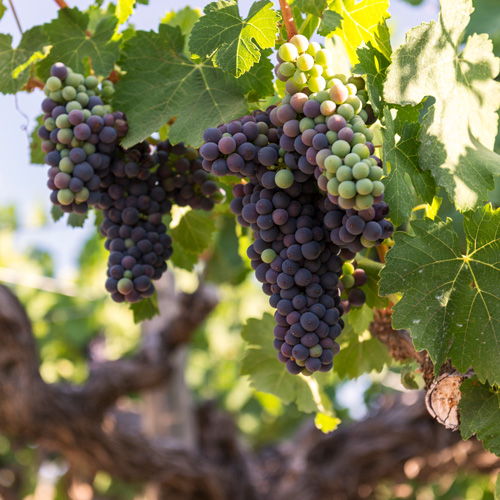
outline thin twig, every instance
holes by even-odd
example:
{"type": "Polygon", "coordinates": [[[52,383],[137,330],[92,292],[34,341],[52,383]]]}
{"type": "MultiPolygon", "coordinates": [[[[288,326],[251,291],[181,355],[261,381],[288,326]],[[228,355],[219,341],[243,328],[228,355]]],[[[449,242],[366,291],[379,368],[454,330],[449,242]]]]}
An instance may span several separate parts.
{"type": "Polygon", "coordinates": [[[69,7],[65,1],[66,0],[55,0],[56,4],[62,9],[64,8],[68,8],[69,7]]]}
{"type": "Polygon", "coordinates": [[[21,34],[22,36],[23,32],[22,27],[21,28],[20,22],[18,17],[14,6],[12,2],[12,0],[9,0],[9,4],[11,8],[13,14],[18,27],[21,34]]]}
{"type": "Polygon", "coordinates": [[[286,0],[279,0],[280,6],[288,37],[288,41],[299,32],[298,31],[294,21],[290,6],[286,0]]]}

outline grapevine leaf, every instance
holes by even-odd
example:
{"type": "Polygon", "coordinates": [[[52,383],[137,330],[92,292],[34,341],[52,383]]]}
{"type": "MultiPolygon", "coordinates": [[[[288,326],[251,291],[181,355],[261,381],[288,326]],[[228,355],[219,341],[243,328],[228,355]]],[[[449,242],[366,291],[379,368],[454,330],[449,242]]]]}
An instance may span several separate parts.
{"type": "Polygon", "coordinates": [[[30,163],[33,165],[43,165],[46,163],[44,162],[45,154],[41,148],[41,140],[39,137],[37,132],[39,127],[43,124],[43,114],[40,114],[36,119],[36,123],[30,135],[30,163]]]}
{"type": "Polygon", "coordinates": [[[299,10],[304,13],[311,14],[317,17],[321,17],[323,13],[327,7],[327,0],[293,0],[293,6],[299,10]]]}
{"type": "Polygon", "coordinates": [[[88,217],[88,213],[82,214],[71,213],[68,217],[67,224],[69,226],[74,228],[77,227],[83,227],[85,222],[86,221],[88,217]]]}
{"type": "Polygon", "coordinates": [[[359,268],[361,268],[366,272],[368,279],[368,283],[360,288],[365,292],[366,298],[366,305],[372,308],[376,308],[381,309],[389,306],[390,302],[388,298],[379,296],[379,274],[383,266],[380,263],[364,257],[358,256],[356,260],[359,268]]]}
{"type": "Polygon", "coordinates": [[[384,114],[386,125],[386,132],[384,136],[384,158],[390,170],[389,176],[383,180],[385,187],[385,200],[390,206],[390,218],[396,227],[409,220],[414,204],[414,193],[408,181],[414,186],[416,192],[426,203],[431,204],[436,193],[436,185],[430,172],[421,170],[419,166],[418,155],[420,143],[418,139],[420,128],[420,123],[398,120],[402,130],[396,130],[396,124],[394,120],[395,111],[385,107],[384,114]],[[396,144],[396,133],[400,136],[396,144]]]}
{"type": "Polygon", "coordinates": [[[334,0],[329,4],[329,9],[336,12],[342,16],[341,26],[334,31],[343,41],[350,60],[352,64],[356,64],[359,60],[356,50],[364,41],[366,43],[371,42],[373,46],[379,50],[387,59],[390,59],[392,50],[390,46],[389,33],[386,23],[386,20],[390,15],[387,10],[389,6],[389,0],[380,0],[376,2],[372,0],[363,0],[359,2],[355,0],[334,0]]]}
{"type": "Polygon", "coordinates": [[[457,235],[453,229],[451,218],[447,222],[424,220],[413,221],[411,225],[415,235],[399,232],[395,233],[395,246],[388,252],[386,266],[381,272],[380,291],[383,295],[403,291],[403,297],[393,308],[393,325],[395,329],[410,329],[417,350],[427,349],[438,371],[447,358],[451,358],[453,365],[464,373],[471,365],[482,382],[488,379],[490,383],[500,383],[500,368],[498,361],[500,354],[500,302],[498,296],[498,284],[500,280],[499,256],[500,244],[500,209],[494,212],[489,204],[477,211],[465,214],[464,227],[467,238],[467,255],[461,255],[457,235]]]}
{"type": "Polygon", "coordinates": [[[48,41],[42,30],[42,26],[35,26],[24,33],[22,38],[17,48],[12,49],[12,35],[0,34],[0,91],[4,94],[12,94],[18,92],[28,80],[31,64],[46,57],[42,47],[48,45],[48,41]]]}
{"type": "Polygon", "coordinates": [[[157,297],[156,292],[152,297],[144,299],[137,303],[130,304],[130,309],[133,313],[134,324],[135,323],[137,324],[143,321],[152,319],[155,316],[160,314],[157,301],[157,297]]]}
{"type": "Polygon", "coordinates": [[[369,328],[370,324],[373,320],[373,309],[365,304],[360,307],[352,307],[348,314],[348,320],[349,324],[353,329],[354,333],[361,334],[369,328]]]}
{"type": "Polygon", "coordinates": [[[205,14],[193,27],[189,44],[190,51],[200,57],[213,57],[214,64],[237,78],[247,71],[260,60],[261,55],[259,46],[261,50],[274,47],[278,30],[277,25],[280,19],[278,13],[272,9],[272,3],[268,0],[258,0],[252,6],[246,20],[240,17],[237,0],[221,0],[208,4],[204,10],[205,14]]]}
{"type": "Polygon", "coordinates": [[[274,318],[266,312],[261,319],[249,319],[247,323],[242,330],[242,337],[248,344],[241,366],[241,374],[249,376],[251,386],[259,391],[272,394],[280,398],[285,405],[295,402],[300,410],[306,413],[320,412],[330,414],[331,410],[331,402],[327,399],[322,387],[326,381],[331,379],[328,374],[317,374],[310,382],[306,377],[293,375],[288,372],[283,364],[278,361],[273,344],[273,336],[272,332],[275,325],[274,318]]]}
{"type": "MultiPolygon", "coordinates": [[[[299,33],[309,39],[311,38],[318,27],[320,22],[319,18],[315,16],[303,15],[301,11],[293,3],[291,6],[292,15],[296,24],[298,32],[299,33]]],[[[281,39],[287,39],[288,36],[286,30],[286,26],[282,22],[281,29],[281,39]]]]}
{"type": "Polygon", "coordinates": [[[3,4],[3,2],[4,1],[0,0],[0,18],[1,20],[6,10],[6,8],[3,4]]]}
{"type": "Polygon", "coordinates": [[[494,498],[494,500],[500,500],[500,473],[498,473],[497,476],[495,483],[494,498]]]}
{"type": "Polygon", "coordinates": [[[204,212],[192,210],[184,215],[177,226],[172,229],[172,239],[185,251],[198,255],[209,246],[212,240],[216,229],[214,224],[209,215],[204,212]]]}
{"type": "Polygon", "coordinates": [[[115,14],[118,19],[118,25],[124,24],[132,14],[134,10],[135,0],[118,0],[116,7],[116,10],[115,14]]]}
{"type": "Polygon", "coordinates": [[[199,19],[201,15],[201,10],[197,8],[194,9],[188,6],[178,11],[173,11],[167,12],[161,21],[163,23],[172,26],[179,26],[183,35],[185,36],[184,52],[189,55],[189,40],[192,29],[195,24],[199,19]]]}
{"type": "Polygon", "coordinates": [[[320,36],[327,37],[333,32],[341,26],[342,16],[336,12],[330,10],[326,10],[323,14],[318,30],[318,33],[320,36]]]}
{"type": "Polygon", "coordinates": [[[469,36],[475,33],[488,33],[494,44],[494,51],[497,56],[500,56],[500,26],[498,22],[500,14],[500,4],[495,0],[474,0],[474,10],[471,16],[470,21],[466,29],[466,36],[469,36]]]}
{"type": "Polygon", "coordinates": [[[136,36],[126,42],[123,48],[121,66],[126,73],[117,86],[114,101],[115,108],[127,113],[130,129],[122,145],[127,147],[139,142],[157,130],[171,119],[177,117],[170,130],[170,139],[173,143],[182,142],[193,145],[201,144],[203,131],[208,127],[227,122],[244,114],[247,110],[246,94],[251,91],[250,85],[259,83],[258,92],[272,87],[272,74],[269,61],[262,61],[268,65],[267,80],[271,84],[264,88],[264,72],[260,64],[256,65],[250,73],[255,75],[250,81],[250,74],[236,80],[208,62],[192,60],[183,54],[184,40],[179,27],[172,27],[161,23],[159,33],[138,31],[136,36]]]}
{"type": "Polygon", "coordinates": [[[176,267],[192,272],[195,266],[198,261],[198,257],[197,253],[191,252],[182,247],[178,245],[175,239],[172,244],[173,252],[172,256],[170,260],[176,267]]]}
{"type": "Polygon", "coordinates": [[[266,50],[262,52],[262,56],[259,62],[252,67],[250,71],[242,75],[237,81],[241,88],[246,89],[247,95],[248,102],[258,102],[262,96],[271,96],[274,94],[273,79],[273,65],[268,57],[272,54],[272,50],[266,50]]]}
{"type": "Polygon", "coordinates": [[[489,450],[496,455],[500,455],[500,400],[498,390],[494,390],[490,386],[482,384],[474,377],[463,381],[460,388],[461,394],[461,398],[459,402],[460,424],[460,429],[463,440],[468,440],[474,433],[483,443],[484,448],[489,450]]]}
{"type": "Polygon", "coordinates": [[[59,206],[53,205],[51,209],[51,215],[54,222],[56,222],[64,216],[64,212],[62,210],[59,206]]]}
{"type": "Polygon", "coordinates": [[[383,84],[385,80],[388,66],[391,62],[381,52],[374,48],[370,41],[367,46],[358,48],[357,53],[360,62],[352,68],[353,74],[366,75],[366,84],[368,93],[375,115],[379,115],[383,105],[382,99],[383,93],[383,84]]]}
{"type": "Polygon", "coordinates": [[[476,208],[487,198],[487,191],[494,188],[493,175],[500,175],[500,156],[491,151],[497,131],[498,116],[495,112],[500,106],[500,83],[493,80],[498,74],[500,60],[494,57],[491,43],[484,34],[470,36],[462,52],[458,52],[472,9],[472,0],[442,0],[439,20],[414,28],[407,34],[406,43],[396,51],[389,69],[385,86],[385,99],[389,102],[401,104],[417,104],[429,95],[436,99],[424,117],[419,137],[421,144],[419,151],[421,167],[432,172],[438,185],[444,187],[459,210],[464,211],[476,208]]]}
{"type": "Polygon", "coordinates": [[[119,43],[112,40],[118,21],[117,17],[111,16],[103,17],[98,23],[95,31],[90,36],[86,33],[89,26],[89,14],[81,12],[76,8],[59,9],[58,17],[49,24],[44,25],[44,32],[50,41],[52,48],[46,59],[39,65],[42,76],[48,76],[51,65],[61,60],[74,71],[84,73],[89,59],[96,74],[106,76],[111,72],[119,55],[119,43]]]}
{"type": "Polygon", "coordinates": [[[382,371],[385,365],[391,365],[391,358],[386,346],[372,336],[367,330],[361,335],[356,334],[351,325],[347,324],[339,339],[341,348],[339,353],[334,359],[333,364],[333,368],[340,378],[356,378],[367,372],[375,371],[378,372],[382,371]]]}
{"type": "Polygon", "coordinates": [[[318,413],[315,418],[315,425],[317,429],[321,430],[325,434],[333,431],[337,428],[341,421],[338,418],[329,416],[322,413],[318,413]]]}

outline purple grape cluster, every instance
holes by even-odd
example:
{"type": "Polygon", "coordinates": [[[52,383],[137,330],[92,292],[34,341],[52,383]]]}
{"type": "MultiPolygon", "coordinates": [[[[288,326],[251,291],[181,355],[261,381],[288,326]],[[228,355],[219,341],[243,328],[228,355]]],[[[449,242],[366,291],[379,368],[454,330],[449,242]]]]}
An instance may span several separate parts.
{"type": "Polygon", "coordinates": [[[105,248],[110,252],[108,260],[108,278],[106,282],[106,288],[114,301],[134,303],[151,296],[155,290],[152,280],[158,280],[167,269],[166,261],[172,256],[172,241],[162,220],[162,216],[170,212],[172,205],[154,170],[159,161],[148,143],[144,142],[126,150],[117,147],[111,163],[108,175],[101,180],[101,198],[96,207],[102,210],[104,219],[100,227],[101,233],[106,237],[105,248]]]}
{"type": "Polygon", "coordinates": [[[187,146],[182,143],[173,145],[168,141],[164,141],[157,144],[156,148],[159,165],[156,173],[160,181],[162,188],[166,191],[167,197],[178,206],[189,206],[194,209],[213,210],[216,203],[221,203],[225,198],[225,192],[215,183],[216,177],[202,168],[202,160],[197,149],[187,146]]]}
{"type": "Polygon", "coordinates": [[[113,112],[111,106],[105,103],[114,93],[113,83],[105,79],[99,89],[97,77],[92,76],[86,77],[73,72],[62,63],[56,63],[52,67],[44,89],[47,96],[42,103],[42,109],[45,114],[43,125],[39,127],[38,134],[42,141],[42,150],[46,153],[45,162],[51,167],[48,172],[48,186],[52,192],[50,197],[53,204],[61,207],[64,212],[86,213],[89,207],[100,203],[100,180],[107,175],[111,158],[119,139],[127,133],[128,127],[123,112],[113,112]]]}

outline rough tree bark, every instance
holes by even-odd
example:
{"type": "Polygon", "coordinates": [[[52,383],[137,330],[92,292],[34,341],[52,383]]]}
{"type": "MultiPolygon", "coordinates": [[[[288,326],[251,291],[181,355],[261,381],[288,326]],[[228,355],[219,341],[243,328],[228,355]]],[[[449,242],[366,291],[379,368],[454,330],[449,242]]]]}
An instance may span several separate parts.
{"type": "MultiPolygon", "coordinates": [[[[330,435],[324,435],[308,424],[294,440],[258,454],[253,454],[241,446],[232,418],[216,410],[213,404],[206,403],[198,410],[198,439],[195,447],[147,437],[133,421],[115,408],[116,401],[129,393],[157,387],[168,382],[176,354],[217,303],[214,290],[202,286],[192,294],[175,295],[175,313],[168,323],[158,324],[158,330],[147,335],[138,353],[132,358],[92,365],[87,383],[81,387],[46,384],[40,377],[36,347],[29,320],[23,307],[7,288],[0,285],[0,432],[59,453],[65,458],[73,469],[90,478],[99,469],[123,480],[153,482],[160,485],[160,498],[171,500],[289,500],[290,496],[318,500],[368,499],[379,480],[405,481],[409,478],[432,479],[433,474],[466,469],[489,472],[500,468],[497,458],[482,450],[478,441],[461,442],[459,434],[448,431],[427,413],[422,394],[410,393],[389,401],[364,421],[346,425],[330,435]]],[[[387,338],[394,344],[400,335],[409,353],[413,356],[404,333],[392,332],[387,338]]],[[[374,334],[383,340],[383,331],[374,334]]]]}

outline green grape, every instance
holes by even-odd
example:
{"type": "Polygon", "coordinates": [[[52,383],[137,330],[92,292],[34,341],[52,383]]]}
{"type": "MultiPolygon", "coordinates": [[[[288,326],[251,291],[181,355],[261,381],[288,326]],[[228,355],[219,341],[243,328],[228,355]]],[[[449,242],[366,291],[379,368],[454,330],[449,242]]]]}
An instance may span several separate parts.
{"type": "Polygon", "coordinates": [[[325,116],[330,116],[335,113],[336,107],[336,106],[334,102],[330,100],[325,100],[321,103],[320,110],[321,114],[325,116]]]}
{"type": "Polygon", "coordinates": [[[303,53],[306,52],[309,46],[309,41],[304,35],[296,34],[298,35],[294,35],[290,40],[290,43],[294,45],[297,49],[299,53],[303,53]]]}
{"type": "Polygon", "coordinates": [[[373,181],[373,186],[372,195],[375,196],[379,196],[384,193],[385,189],[385,188],[384,184],[380,181],[376,180],[378,181],[373,181]]]}
{"type": "Polygon", "coordinates": [[[361,234],[360,241],[365,248],[370,248],[374,246],[375,246],[376,242],[370,241],[366,239],[363,235],[362,236],[361,234]]]}
{"type": "Polygon", "coordinates": [[[317,124],[321,123],[325,123],[326,121],[326,120],[325,116],[321,114],[314,118],[314,122],[317,124]]]}
{"type": "Polygon", "coordinates": [[[263,262],[269,264],[275,259],[277,255],[275,251],[271,248],[266,248],[261,254],[261,258],[263,262]]]}
{"type": "Polygon", "coordinates": [[[344,117],[347,121],[351,119],[354,115],[354,110],[352,106],[348,104],[343,104],[338,107],[336,113],[344,117]]]}
{"type": "Polygon", "coordinates": [[[59,90],[57,91],[52,91],[49,93],[49,97],[56,102],[60,103],[61,102],[63,101],[62,94],[63,93],[59,90]]]}
{"type": "Polygon", "coordinates": [[[342,166],[342,159],[339,157],[334,155],[330,155],[325,159],[324,164],[327,171],[332,173],[336,173],[338,169],[342,166]]]}
{"type": "Polygon", "coordinates": [[[293,78],[294,82],[300,85],[305,85],[307,82],[307,74],[297,69],[294,74],[293,78]]]}
{"type": "Polygon", "coordinates": [[[369,178],[373,181],[377,181],[381,179],[383,175],[383,169],[377,166],[372,166],[370,170],[370,173],[369,178]]]}
{"type": "Polygon", "coordinates": [[[367,158],[369,159],[363,160],[366,161],[371,162],[369,163],[370,167],[373,166],[378,166],[378,163],[376,159],[372,157],[367,158]]]}
{"type": "Polygon", "coordinates": [[[361,159],[369,158],[370,154],[368,147],[364,144],[357,144],[353,146],[352,151],[353,152],[359,155],[361,159]]]}
{"type": "Polygon", "coordinates": [[[328,180],[333,179],[331,178],[335,178],[336,180],[335,173],[330,172],[326,171],[324,174],[328,180]]]}
{"type": "Polygon", "coordinates": [[[369,97],[368,92],[364,89],[360,90],[359,89],[356,95],[361,98],[362,98],[366,101],[368,101],[369,97]]]}
{"type": "Polygon", "coordinates": [[[362,163],[366,164],[369,168],[370,170],[373,164],[372,161],[374,159],[370,158],[365,159],[361,160],[362,163]]]}
{"type": "Polygon", "coordinates": [[[299,360],[295,359],[295,363],[300,366],[303,367],[305,366],[305,360],[299,360]]]}
{"type": "Polygon", "coordinates": [[[324,67],[328,67],[333,65],[334,61],[333,59],[333,55],[329,50],[325,49],[321,49],[316,52],[316,53],[314,57],[315,62],[320,65],[324,67]]]}
{"type": "Polygon", "coordinates": [[[347,181],[341,182],[338,188],[339,195],[346,200],[354,198],[356,195],[356,184],[352,181],[347,181]]]}
{"type": "Polygon", "coordinates": [[[88,91],[85,85],[84,85],[81,84],[76,87],[77,92],[84,92],[84,93],[88,92],[88,91]]]}
{"type": "Polygon", "coordinates": [[[363,78],[358,76],[351,76],[348,80],[348,82],[355,85],[358,91],[362,91],[365,87],[365,82],[363,78]]]}
{"type": "Polygon", "coordinates": [[[350,198],[350,199],[339,196],[338,199],[338,206],[343,209],[346,210],[353,208],[354,208],[355,204],[355,198],[350,198]]]}
{"type": "Polygon", "coordinates": [[[329,100],[329,95],[328,91],[323,90],[318,92],[315,97],[315,100],[321,104],[326,101],[329,100]]]}
{"type": "Polygon", "coordinates": [[[70,205],[74,200],[74,195],[72,191],[68,189],[63,189],[57,192],[57,200],[63,205],[70,205]]]}
{"type": "MultiPolygon", "coordinates": [[[[74,163],[70,160],[68,156],[66,156],[61,159],[58,166],[61,171],[65,173],[71,174],[73,171],[74,167],[74,163]]],[[[68,153],[69,155],[69,150],[68,153]]]]}
{"type": "Polygon", "coordinates": [[[62,88],[62,83],[60,79],[58,77],[52,76],[47,79],[45,86],[52,92],[57,91],[62,88]]]}
{"type": "Polygon", "coordinates": [[[338,196],[339,194],[338,188],[340,184],[336,177],[335,178],[331,178],[327,184],[327,192],[333,196],[338,196]]]}
{"type": "Polygon", "coordinates": [[[45,127],[49,132],[55,129],[56,127],[55,120],[51,117],[47,117],[49,118],[45,119],[44,124],[45,127]]]}
{"type": "Polygon", "coordinates": [[[338,80],[344,85],[348,84],[347,83],[347,78],[344,74],[338,73],[332,77],[338,80]]]}
{"type": "MultiPolygon", "coordinates": [[[[315,123],[313,119],[306,117],[305,117],[300,120],[299,125],[299,129],[302,134],[305,130],[306,130],[314,128],[316,124],[315,123]]],[[[267,141],[267,136],[266,139],[267,141]]]]}
{"type": "Polygon", "coordinates": [[[66,114],[60,114],[56,119],[56,126],[61,129],[70,128],[71,124],[70,124],[68,115],[66,114]]]}
{"type": "Polygon", "coordinates": [[[322,346],[318,344],[309,349],[309,356],[313,358],[318,358],[322,355],[323,351],[323,348],[321,347],[322,346]]]}
{"type": "Polygon", "coordinates": [[[351,167],[345,165],[341,165],[337,170],[336,174],[337,178],[341,183],[344,181],[349,181],[353,179],[352,171],[351,167]]]}
{"type": "Polygon", "coordinates": [[[49,90],[47,86],[44,86],[43,91],[46,96],[49,97],[51,91],[49,90]]]}
{"type": "Polygon", "coordinates": [[[75,199],[78,203],[82,203],[88,200],[90,194],[88,189],[85,187],[83,187],[79,192],[75,194],[75,199]]]}
{"type": "Polygon", "coordinates": [[[69,157],[70,149],[66,148],[62,150],[61,149],[60,154],[61,158],[64,158],[69,157]]]}
{"type": "Polygon", "coordinates": [[[318,152],[316,156],[316,161],[318,165],[321,169],[325,169],[325,161],[330,155],[331,157],[330,150],[326,149],[323,149],[318,152]]]}
{"type": "Polygon", "coordinates": [[[126,295],[133,291],[133,282],[128,278],[123,278],[118,281],[117,286],[118,292],[119,292],[124,295],[126,295]]]}
{"type": "Polygon", "coordinates": [[[83,141],[79,140],[75,137],[74,136],[70,144],[72,148],[79,147],[81,147],[83,145],[83,141]]]}
{"type": "Polygon", "coordinates": [[[356,188],[357,192],[361,195],[367,195],[371,194],[373,189],[373,185],[372,181],[366,178],[365,178],[358,180],[356,183],[356,188]]]}
{"type": "Polygon", "coordinates": [[[344,162],[345,164],[351,167],[352,167],[357,163],[361,161],[361,159],[358,154],[352,153],[350,153],[345,157],[344,162]]]}
{"type": "Polygon", "coordinates": [[[88,94],[83,92],[79,92],[76,97],[76,101],[80,103],[82,106],[86,106],[88,104],[89,98],[88,94]]]}
{"type": "Polygon", "coordinates": [[[332,146],[332,153],[342,158],[344,158],[351,150],[349,143],[343,140],[337,140],[332,146]]]}
{"type": "Polygon", "coordinates": [[[363,96],[358,93],[356,95],[360,101],[361,103],[361,108],[364,108],[366,106],[367,102],[367,101],[363,96]]]}
{"type": "Polygon", "coordinates": [[[365,133],[367,129],[363,121],[361,119],[353,124],[352,125],[352,130],[356,133],[361,133],[366,135],[365,133]]]}
{"type": "Polygon", "coordinates": [[[373,131],[367,128],[364,133],[368,141],[372,142],[374,137],[373,131]]]}
{"type": "Polygon", "coordinates": [[[114,87],[111,87],[107,86],[109,87],[104,87],[101,92],[101,98],[105,99],[109,99],[110,98],[114,95],[115,91],[114,87]]]}
{"type": "Polygon", "coordinates": [[[295,60],[298,56],[298,51],[296,47],[296,46],[291,43],[285,43],[280,47],[279,51],[279,55],[284,62],[290,62],[295,60]]]}
{"type": "Polygon", "coordinates": [[[353,146],[357,144],[363,144],[363,146],[366,142],[366,138],[364,134],[359,132],[356,132],[350,144],[353,146]]]}
{"type": "Polygon", "coordinates": [[[346,275],[342,276],[341,280],[343,284],[345,289],[348,289],[353,287],[355,283],[355,278],[351,275],[346,275]]]}
{"type": "Polygon", "coordinates": [[[355,269],[354,264],[353,266],[352,261],[347,261],[343,263],[342,268],[342,272],[343,276],[350,275],[351,275],[354,273],[355,269]]]}
{"type": "Polygon", "coordinates": [[[286,152],[283,148],[279,148],[278,153],[281,158],[283,158],[285,156],[286,152]]]}
{"type": "Polygon", "coordinates": [[[347,82],[346,86],[349,92],[350,97],[351,96],[355,96],[357,92],[358,91],[356,86],[354,84],[348,83],[347,82]]]}
{"type": "Polygon", "coordinates": [[[77,109],[78,110],[82,110],[82,106],[78,101],[74,100],[75,101],[71,101],[66,104],[66,109],[68,113],[73,110],[77,109]]]}
{"type": "Polygon", "coordinates": [[[352,168],[353,177],[358,180],[366,178],[370,175],[370,167],[365,163],[361,162],[357,162],[352,168]]]}
{"type": "Polygon", "coordinates": [[[279,67],[279,73],[283,76],[287,78],[288,78],[292,77],[296,70],[296,66],[291,62],[283,62],[279,67]]]}
{"type": "Polygon", "coordinates": [[[282,104],[290,104],[291,100],[291,96],[292,97],[290,94],[286,94],[282,99],[282,104]]]}
{"type": "Polygon", "coordinates": [[[97,95],[97,93],[95,91],[91,90],[87,90],[85,91],[86,93],[89,97],[97,95]]]}
{"type": "Polygon", "coordinates": [[[82,146],[82,148],[88,156],[95,153],[96,151],[96,146],[88,142],[85,142],[82,146]]]}
{"type": "Polygon", "coordinates": [[[63,150],[65,147],[65,145],[61,144],[57,143],[59,144],[56,144],[56,149],[59,151],[63,150]]]}
{"type": "Polygon", "coordinates": [[[314,59],[311,55],[307,54],[301,54],[297,59],[296,64],[297,68],[302,71],[307,71],[311,70],[314,65],[314,59]]]}
{"type": "Polygon", "coordinates": [[[314,77],[321,76],[323,73],[323,67],[317,64],[313,64],[312,68],[309,71],[310,76],[314,77]]]}
{"type": "Polygon", "coordinates": [[[125,245],[127,249],[128,249],[132,248],[135,244],[133,240],[129,238],[125,240],[125,245]]]}
{"type": "Polygon", "coordinates": [[[326,79],[332,79],[335,73],[334,72],[334,68],[329,66],[330,67],[324,68],[323,75],[326,79]]]}
{"type": "Polygon", "coordinates": [[[326,86],[326,81],[322,76],[318,76],[316,77],[311,77],[307,80],[307,84],[310,90],[314,92],[318,92],[324,90],[326,86]]]}
{"type": "Polygon", "coordinates": [[[321,50],[321,46],[319,43],[315,42],[309,42],[306,52],[314,57],[316,53],[320,50],[321,50]]]}
{"type": "Polygon", "coordinates": [[[326,134],[329,144],[331,145],[338,140],[338,135],[336,132],[329,130],[328,130],[326,134]]]}
{"type": "Polygon", "coordinates": [[[92,115],[103,116],[106,114],[106,110],[104,106],[100,105],[97,105],[93,107],[91,111],[92,115]]]}
{"type": "Polygon", "coordinates": [[[97,77],[90,75],[92,76],[88,76],[85,80],[85,86],[89,89],[93,89],[97,87],[98,85],[98,81],[97,77]]]}
{"type": "Polygon", "coordinates": [[[108,87],[114,87],[114,83],[110,80],[109,79],[105,79],[104,81],[103,79],[102,86],[103,88],[108,87]]]}
{"type": "Polygon", "coordinates": [[[66,101],[70,101],[74,100],[77,94],[76,90],[74,87],[68,86],[62,89],[62,96],[66,101]]]}
{"type": "Polygon", "coordinates": [[[340,105],[341,104],[346,100],[348,96],[348,92],[345,86],[341,83],[339,84],[335,84],[330,88],[329,93],[331,99],[336,105],[340,105]]]}
{"type": "Polygon", "coordinates": [[[365,123],[368,119],[368,115],[366,111],[367,110],[362,109],[359,113],[358,115],[362,118],[365,123]]]}
{"type": "Polygon", "coordinates": [[[355,202],[359,210],[369,209],[373,204],[373,196],[369,194],[365,195],[357,194],[355,202]]]}
{"type": "Polygon", "coordinates": [[[133,279],[133,274],[131,270],[125,270],[124,273],[124,278],[131,280],[133,279]]]}
{"type": "Polygon", "coordinates": [[[69,73],[65,80],[65,84],[76,88],[80,85],[80,80],[79,75],[75,73],[71,73],[70,75],[69,73]]]}
{"type": "Polygon", "coordinates": [[[286,169],[282,169],[276,173],[275,180],[276,185],[282,189],[286,189],[293,185],[294,180],[294,176],[292,172],[291,171],[286,169]]]}
{"type": "Polygon", "coordinates": [[[65,144],[69,145],[71,142],[73,138],[73,133],[72,129],[67,128],[65,129],[60,129],[57,133],[57,139],[61,144],[65,144]]]}
{"type": "Polygon", "coordinates": [[[346,100],[346,104],[348,104],[352,106],[355,114],[359,113],[359,112],[362,108],[362,103],[360,99],[355,95],[350,95],[346,100]]]}

